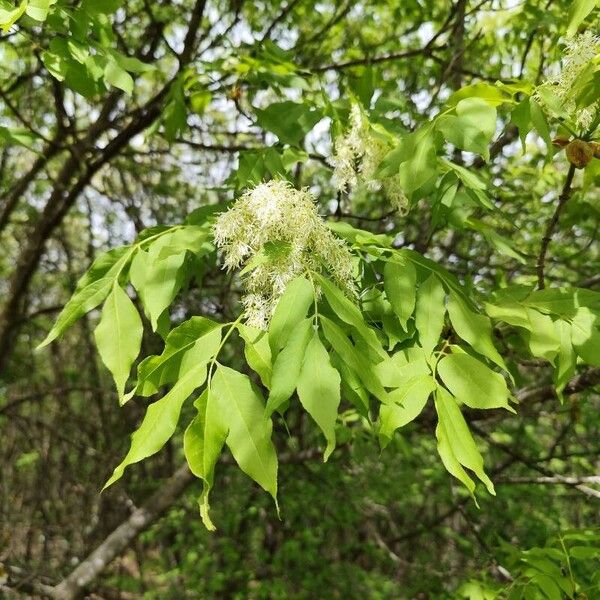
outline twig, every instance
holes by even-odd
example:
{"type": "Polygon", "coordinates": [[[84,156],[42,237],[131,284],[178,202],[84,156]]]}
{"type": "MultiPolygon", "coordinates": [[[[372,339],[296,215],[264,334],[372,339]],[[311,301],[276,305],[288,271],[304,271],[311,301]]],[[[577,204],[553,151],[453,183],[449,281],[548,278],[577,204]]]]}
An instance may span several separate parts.
{"type": "Polygon", "coordinates": [[[552,216],[548,221],[542,241],[539,255],[537,263],[538,289],[545,289],[545,277],[544,273],[545,267],[545,263],[548,247],[555,229],[559,221],[560,215],[572,193],[572,184],[575,172],[575,166],[571,164],[568,171],[566,179],[555,210],[552,216]]]}

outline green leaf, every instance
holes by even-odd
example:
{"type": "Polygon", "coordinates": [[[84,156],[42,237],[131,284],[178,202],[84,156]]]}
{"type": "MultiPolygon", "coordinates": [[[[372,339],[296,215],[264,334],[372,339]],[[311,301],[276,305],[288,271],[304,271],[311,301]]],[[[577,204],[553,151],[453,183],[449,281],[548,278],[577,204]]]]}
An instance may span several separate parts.
{"type": "Polygon", "coordinates": [[[322,118],[322,114],[317,110],[309,107],[304,104],[297,103],[290,101],[283,101],[285,102],[273,103],[264,110],[256,109],[257,121],[262,128],[275,133],[281,142],[289,144],[296,147],[304,137],[314,126],[322,118]]]}
{"type": "Polygon", "coordinates": [[[431,354],[438,343],[444,326],[444,317],[446,310],[444,302],[445,296],[445,290],[436,276],[432,274],[428,277],[426,281],[419,286],[417,293],[415,320],[416,327],[419,335],[419,341],[421,346],[425,351],[427,355],[431,354]]]}
{"type": "Polygon", "coordinates": [[[529,98],[526,98],[516,105],[511,114],[511,121],[518,129],[523,152],[526,152],[526,138],[532,126],[531,119],[529,98]]]}
{"type": "Polygon", "coordinates": [[[104,70],[104,80],[107,84],[122,90],[127,94],[131,95],[134,83],[131,75],[114,60],[109,60],[104,70]]]}
{"type": "Polygon", "coordinates": [[[184,453],[188,464],[192,473],[203,480],[203,491],[199,501],[201,517],[207,529],[212,531],[216,529],[210,518],[209,494],[214,482],[214,473],[216,464],[226,440],[228,428],[219,410],[214,395],[207,389],[194,403],[198,413],[186,430],[184,436],[184,453]]]}
{"type": "Polygon", "coordinates": [[[421,356],[413,357],[407,359],[403,351],[397,352],[383,361],[374,366],[374,370],[382,384],[386,387],[395,388],[401,387],[407,380],[421,375],[430,374],[430,368],[426,360],[428,357],[417,345],[412,350],[421,350],[421,356]]]}
{"type": "Polygon", "coordinates": [[[560,344],[557,365],[554,374],[554,383],[557,394],[562,403],[563,400],[562,393],[569,380],[573,377],[576,367],[576,357],[572,342],[572,329],[571,324],[566,321],[558,319],[554,324],[560,344]]]}
{"type": "Polygon", "coordinates": [[[489,359],[501,368],[508,372],[505,362],[496,349],[492,340],[492,327],[490,319],[484,315],[473,312],[456,294],[451,293],[447,307],[448,313],[453,327],[456,332],[462,339],[468,343],[478,352],[489,359]]]}
{"type": "Polygon", "coordinates": [[[437,363],[437,371],[443,382],[457,399],[472,408],[484,409],[505,408],[514,412],[508,404],[509,391],[503,377],[475,358],[465,353],[458,353],[445,356],[437,363]]]}
{"type": "Polygon", "coordinates": [[[49,9],[51,3],[50,0],[29,0],[27,4],[26,13],[31,18],[40,22],[45,21],[48,15],[49,9]]]}
{"type": "Polygon", "coordinates": [[[460,100],[456,106],[456,115],[444,115],[438,118],[436,125],[448,141],[458,148],[468,151],[477,153],[483,156],[485,160],[489,160],[489,144],[495,131],[497,114],[495,107],[481,98],[473,97],[460,100]]]}
{"type": "Polygon", "coordinates": [[[569,19],[567,29],[567,36],[573,36],[577,31],[579,26],[598,4],[598,0],[573,0],[569,10],[569,19]]]}
{"type": "Polygon", "coordinates": [[[298,396],[302,405],[322,431],[327,441],[327,446],[324,455],[325,462],[335,447],[336,442],[335,433],[335,426],[340,399],[340,376],[337,370],[332,367],[329,356],[319,337],[318,331],[314,331],[311,339],[307,346],[297,386],[298,396]]]}
{"type": "Polygon", "coordinates": [[[416,271],[414,265],[406,259],[395,261],[387,261],[384,267],[384,287],[387,298],[390,302],[396,315],[397,315],[403,328],[407,330],[407,321],[411,317],[415,307],[416,297],[416,271]]]}
{"type": "Polygon", "coordinates": [[[175,432],[182,406],[187,398],[205,382],[207,373],[207,364],[219,347],[220,337],[220,330],[214,330],[209,342],[204,345],[202,355],[196,357],[196,363],[177,382],[169,392],[162,398],[149,406],[141,425],[133,435],[130,449],[123,461],[116,468],[104,488],[105,489],[121,478],[127,466],[141,461],[159,451],[175,432]]]}
{"type": "Polygon", "coordinates": [[[600,329],[600,318],[585,307],[580,307],[572,320],[572,343],[578,356],[589,365],[600,366],[600,329]]]}
{"type": "Polygon", "coordinates": [[[470,493],[473,494],[474,488],[473,483],[462,467],[470,469],[486,486],[490,494],[495,495],[494,485],[485,472],[483,466],[483,459],[478,449],[461,412],[452,395],[442,388],[438,388],[435,394],[435,405],[439,421],[436,433],[438,440],[438,451],[447,470],[465,484],[470,493]]]}
{"type": "Polygon", "coordinates": [[[368,360],[365,356],[360,353],[340,327],[332,321],[321,315],[320,320],[323,330],[325,336],[339,357],[358,377],[368,391],[383,402],[387,400],[388,395],[378,378],[374,370],[375,365],[368,360]]]}
{"type": "Polygon", "coordinates": [[[436,382],[430,374],[422,374],[405,380],[402,385],[389,394],[389,402],[381,405],[379,420],[379,434],[381,447],[385,447],[392,438],[395,431],[409,423],[419,416],[425,406],[430,395],[437,387],[436,382]]]}
{"type": "Polygon", "coordinates": [[[240,468],[270,494],[277,504],[277,457],[271,438],[272,424],[270,419],[265,419],[265,407],[262,398],[247,376],[227,367],[219,366],[212,380],[210,393],[216,398],[217,406],[228,429],[226,443],[240,468]]]}
{"type": "Polygon", "coordinates": [[[295,391],[306,349],[311,338],[312,326],[312,319],[305,319],[297,324],[286,345],[277,356],[273,365],[270,393],[267,404],[267,415],[269,416],[289,399],[295,391]]]}
{"type": "Polygon", "coordinates": [[[259,376],[264,386],[270,388],[271,383],[272,365],[272,358],[268,335],[263,331],[240,323],[238,330],[245,343],[244,350],[247,363],[259,376]]]}
{"type": "Polygon", "coordinates": [[[0,7],[0,29],[5,32],[9,30],[20,18],[26,11],[28,4],[27,0],[23,0],[17,7],[12,7],[10,4],[8,9],[3,6],[0,7]]]}
{"type": "Polygon", "coordinates": [[[286,344],[299,322],[304,319],[310,306],[314,301],[314,292],[312,284],[304,277],[300,276],[289,283],[278,302],[269,326],[269,332],[268,339],[272,354],[276,356],[286,344]]]}
{"type": "Polygon", "coordinates": [[[529,104],[530,106],[530,117],[534,127],[545,143],[547,147],[549,157],[552,153],[553,148],[551,139],[549,126],[542,109],[537,102],[530,98],[529,104]]]}
{"type": "Polygon", "coordinates": [[[529,339],[529,345],[531,353],[535,356],[545,358],[551,362],[553,362],[559,350],[559,342],[552,318],[526,306],[525,311],[529,324],[528,328],[530,332],[529,339]]]}
{"type": "Polygon", "coordinates": [[[385,358],[387,355],[374,331],[368,327],[364,320],[361,312],[357,306],[347,298],[341,290],[324,277],[317,275],[318,282],[329,305],[338,318],[344,322],[352,326],[369,348],[373,350],[375,355],[381,359],[385,358]]]}
{"type": "Polygon", "coordinates": [[[110,293],[105,302],[100,320],[94,332],[97,347],[102,361],[112,374],[118,391],[119,401],[123,399],[125,386],[132,366],[140,351],[143,329],[142,321],[133,303],[125,291],[115,282],[110,293]]]}
{"type": "Polygon", "coordinates": [[[103,302],[121,272],[129,260],[132,253],[130,247],[121,247],[108,252],[98,257],[94,262],[86,274],[84,274],[78,282],[75,292],[62,310],[50,332],[37,349],[41,349],[59,337],[73,324],[84,315],[95,308],[103,302]]]}
{"type": "Polygon", "coordinates": [[[148,396],[158,392],[159,388],[165,385],[174,383],[199,361],[201,361],[207,347],[211,348],[215,344],[219,344],[222,325],[204,317],[194,316],[172,330],[167,336],[162,354],[148,357],[141,362],[138,367],[138,382],[134,392],[143,396],[148,396]]]}
{"type": "Polygon", "coordinates": [[[400,164],[399,171],[400,184],[406,195],[410,198],[413,193],[424,185],[436,175],[436,153],[434,139],[430,128],[424,128],[416,132],[410,134],[402,139],[403,152],[407,158],[400,164]]]}
{"type": "Polygon", "coordinates": [[[150,252],[139,250],[133,259],[130,271],[131,282],[138,293],[152,325],[152,329],[156,331],[159,317],[163,312],[170,305],[183,284],[182,269],[186,256],[185,252],[171,255],[161,259],[156,254],[156,249],[152,246],[150,252]]]}

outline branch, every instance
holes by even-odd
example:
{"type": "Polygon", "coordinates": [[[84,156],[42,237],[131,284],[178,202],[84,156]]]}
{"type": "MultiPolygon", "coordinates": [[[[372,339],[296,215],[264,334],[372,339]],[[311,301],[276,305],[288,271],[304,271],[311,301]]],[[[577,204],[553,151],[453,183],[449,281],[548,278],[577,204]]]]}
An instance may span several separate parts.
{"type": "Polygon", "coordinates": [[[57,600],[73,600],[106,568],[111,561],[122,553],[138,535],[156,521],[163,512],[172,505],[194,479],[186,464],[175,472],[141,507],[137,509],[103,541],[97,549],[78,565],[76,569],[60,583],[52,589],[51,597],[57,600]]]}
{"type": "Polygon", "coordinates": [[[331,70],[337,71],[345,69],[353,66],[377,64],[389,61],[398,60],[420,55],[429,56],[433,52],[447,47],[443,45],[432,47],[428,45],[422,48],[414,49],[401,52],[392,53],[377,57],[365,57],[351,60],[339,63],[334,63],[327,65],[315,67],[310,70],[314,73],[319,73],[331,70]]]}
{"type": "Polygon", "coordinates": [[[542,241],[539,255],[537,263],[538,289],[545,289],[545,278],[544,274],[545,266],[545,261],[548,247],[555,229],[558,223],[560,215],[572,193],[572,184],[575,172],[575,166],[571,164],[568,171],[567,176],[554,213],[548,222],[546,228],[542,241]]]}

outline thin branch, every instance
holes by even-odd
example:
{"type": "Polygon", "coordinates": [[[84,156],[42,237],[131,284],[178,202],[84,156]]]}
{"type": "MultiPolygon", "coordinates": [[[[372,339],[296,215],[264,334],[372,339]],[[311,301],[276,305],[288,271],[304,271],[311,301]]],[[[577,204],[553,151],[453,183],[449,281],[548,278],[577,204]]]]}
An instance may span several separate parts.
{"type": "Polygon", "coordinates": [[[566,179],[555,210],[548,222],[543,236],[536,268],[538,279],[538,289],[545,289],[545,261],[549,244],[552,238],[555,229],[557,225],[561,214],[572,193],[572,184],[575,172],[575,166],[571,164],[568,171],[566,179]]]}

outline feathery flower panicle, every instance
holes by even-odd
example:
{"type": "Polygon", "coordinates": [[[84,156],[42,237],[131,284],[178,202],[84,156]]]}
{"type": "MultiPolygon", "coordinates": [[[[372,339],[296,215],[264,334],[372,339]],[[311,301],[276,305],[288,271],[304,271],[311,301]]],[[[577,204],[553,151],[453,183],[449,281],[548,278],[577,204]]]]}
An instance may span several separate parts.
{"type": "MultiPolygon", "coordinates": [[[[595,58],[600,51],[600,37],[588,30],[582,34],[576,36],[568,41],[566,45],[563,63],[560,73],[555,77],[544,82],[539,88],[551,91],[561,102],[565,110],[581,129],[588,129],[596,118],[600,109],[600,100],[584,108],[578,108],[573,95],[574,84],[590,62],[595,58]]],[[[536,91],[534,98],[542,104],[546,105],[543,95],[536,91]]]]}
{"type": "Polygon", "coordinates": [[[380,179],[376,177],[377,170],[383,159],[391,149],[382,135],[376,135],[363,111],[358,104],[352,104],[350,115],[350,126],[345,135],[339,137],[335,142],[335,153],[332,159],[334,166],[333,179],[336,186],[341,192],[346,193],[361,184],[373,191],[383,189],[386,196],[394,206],[403,216],[408,210],[408,199],[402,190],[398,177],[392,177],[380,179]]]}
{"type": "Polygon", "coordinates": [[[333,280],[349,295],[355,295],[354,270],[351,252],[345,242],[333,234],[319,215],[314,199],[307,189],[296,190],[288,182],[274,180],[257,186],[243,194],[230,209],[219,216],[214,227],[215,243],[223,253],[225,267],[230,270],[251,264],[253,258],[260,258],[243,278],[245,294],[242,299],[248,324],[266,330],[277,303],[289,282],[306,271],[327,271],[333,280]]]}

